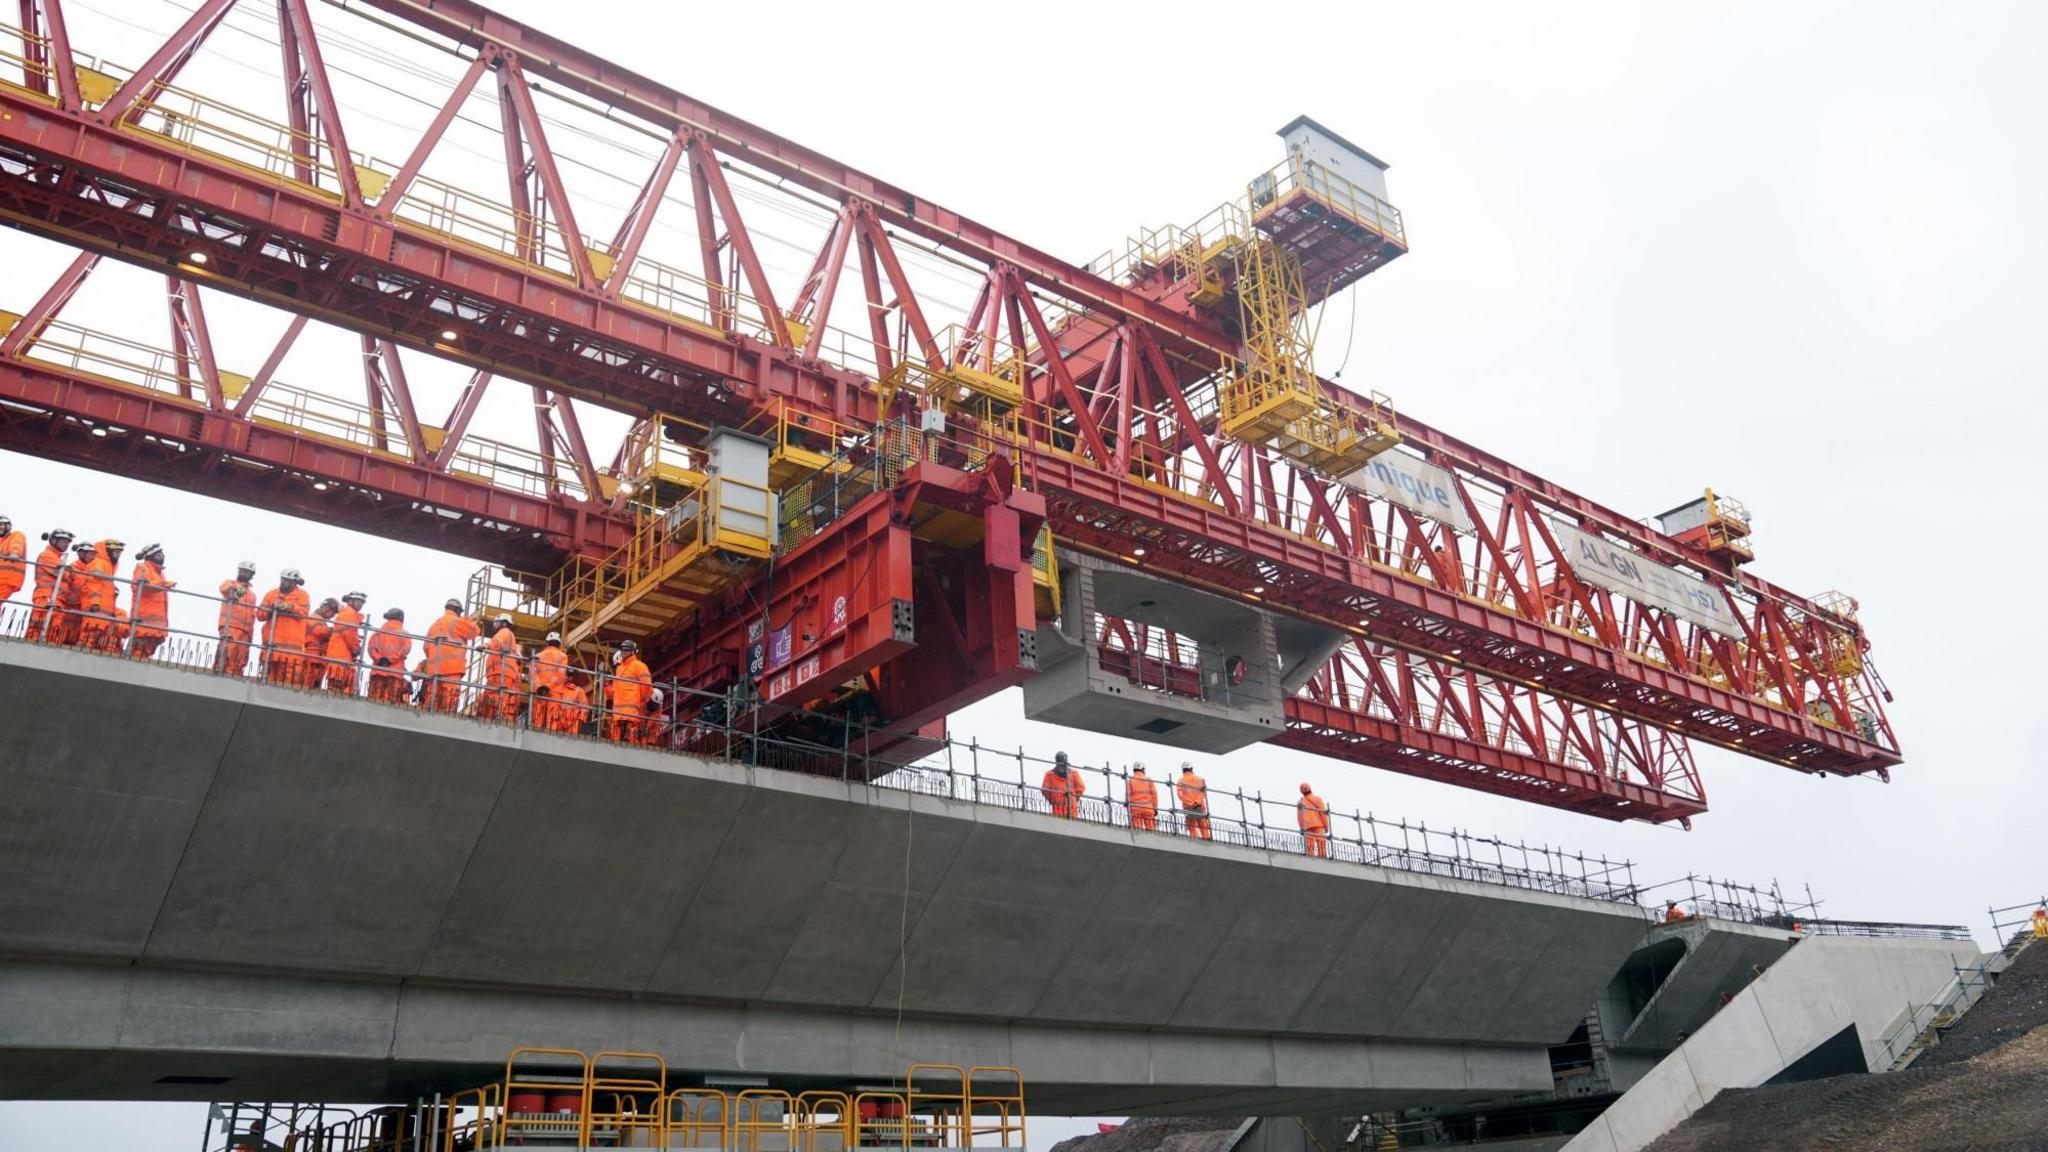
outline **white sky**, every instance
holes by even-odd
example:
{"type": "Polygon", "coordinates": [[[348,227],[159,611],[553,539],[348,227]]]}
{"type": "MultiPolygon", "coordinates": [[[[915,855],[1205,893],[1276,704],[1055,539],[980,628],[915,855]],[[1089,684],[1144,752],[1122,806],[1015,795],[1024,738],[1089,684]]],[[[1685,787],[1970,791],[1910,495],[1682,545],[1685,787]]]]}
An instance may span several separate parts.
{"type": "MultiPolygon", "coordinates": [[[[2039,699],[2042,454],[2048,163],[2039,144],[2048,91],[2048,8],[2023,4],[1420,5],[1313,4],[1264,9],[1048,3],[1019,8],[778,4],[771,20],[744,6],[522,3],[506,11],[1047,250],[1085,261],[1142,226],[1194,219],[1281,156],[1274,128],[1305,111],[1384,158],[1414,250],[1352,292],[1322,323],[1322,364],[1354,387],[1383,389],[1404,410],[1610,506],[1643,516],[1712,486],[1747,503],[1757,522],[1758,574],[1802,592],[1838,588],[1860,597],[1907,760],[1892,782],[1811,779],[1703,747],[1697,755],[1713,809],[1689,832],[1601,822],[1264,747],[1206,762],[1212,786],[1282,794],[1309,778],[1334,805],[1634,858],[1645,882],[1694,873],[1812,885],[1834,917],[1967,923],[1988,941],[1987,908],[2042,896],[2043,714],[2039,699]]],[[[0,452],[0,507],[32,536],[53,525],[167,545],[172,577],[208,588],[241,556],[307,571],[315,598],[356,586],[423,617],[478,564],[105,475],[0,452]]],[[[200,1120],[193,1106],[96,1107],[0,1104],[0,1145],[71,1152],[122,1128],[138,1152],[190,1147],[200,1120]]],[[[956,735],[1103,760],[1178,761],[1172,752],[1026,724],[1015,691],[956,714],[956,735]]],[[[105,13],[162,30],[181,17],[168,0],[96,0],[71,16],[81,49],[137,60],[105,13]]],[[[222,301],[214,315],[224,365],[251,372],[284,318],[222,301]]],[[[8,232],[0,307],[21,311],[69,254],[8,232]]],[[[160,341],[160,281],[123,267],[71,319],[140,315],[160,341]]],[[[285,377],[358,396],[353,346],[337,339],[295,358],[285,377]]],[[[445,397],[463,374],[411,358],[419,390],[445,397]]],[[[486,426],[524,429],[523,389],[504,388],[486,426]]],[[[247,42],[237,54],[265,68],[276,60],[247,42]]],[[[786,300],[801,265],[777,281],[786,300]]]]}

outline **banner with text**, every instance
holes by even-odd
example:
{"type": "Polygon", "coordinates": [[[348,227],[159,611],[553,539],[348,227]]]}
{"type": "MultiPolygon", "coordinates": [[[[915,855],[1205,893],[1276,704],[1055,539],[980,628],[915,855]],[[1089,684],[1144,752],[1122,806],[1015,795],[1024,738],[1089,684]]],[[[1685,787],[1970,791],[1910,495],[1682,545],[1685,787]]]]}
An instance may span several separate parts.
{"type": "Polygon", "coordinates": [[[1650,560],[1622,546],[1584,532],[1554,519],[1551,528],[1567,563],[1580,580],[1674,615],[1734,640],[1745,636],[1724,593],[1718,586],[1650,560]]]}
{"type": "Polygon", "coordinates": [[[1470,534],[1475,528],[1450,472],[1403,452],[1387,451],[1374,456],[1366,466],[1343,477],[1342,483],[1371,496],[1386,500],[1459,531],[1470,534]]]}

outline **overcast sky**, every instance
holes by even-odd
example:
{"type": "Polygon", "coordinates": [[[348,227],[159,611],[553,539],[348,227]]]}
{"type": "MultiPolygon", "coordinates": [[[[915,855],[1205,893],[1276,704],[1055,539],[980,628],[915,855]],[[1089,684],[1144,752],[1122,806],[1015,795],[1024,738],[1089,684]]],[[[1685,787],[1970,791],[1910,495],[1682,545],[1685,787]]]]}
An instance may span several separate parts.
{"type": "MultiPolygon", "coordinates": [[[[2043,409],[2048,249],[2048,8],[2033,4],[1301,4],[1263,9],[1048,3],[1019,6],[776,5],[579,4],[502,3],[514,15],[1054,253],[1084,261],[1142,226],[1194,219],[1282,155],[1272,130],[1304,111],[1384,158],[1413,251],[1329,306],[1321,324],[1321,368],[1391,395],[1399,408],[1612,507],[1647,516],[1713,487],[1745,501],[1756,519],[1756,573],[1803,593],[1838,588],[1860,598],[1907,761],[1891,782],[1809,778],[1707,748],[1697,754],[1712,808],[1691,831],[1615,825],[1264,747],[1205,762],[1212,786],[1284,794],[1309,779],[1334,805],[1632,858],[1645,882],[1698,873],[1813,888],[1833,917],[1966,923],[1988,941],[1987,908],[2043,896],[2044,711],[2040,703],[2043,409]]],[[[306,571],[316,598],[356,586],[425,618],[478,564],[106,475],[0,452],[0,507],[32,536],[58,522],[87,535],[165,541],[173,578],[209,588],[241,557],[306,571]]],[[[1013,691],[956,714],[955,735],[1103,761],[1178,754],[1025,723],[1013,691]]],[[[103,1145],[110,1128],[59,1104],[0,1105],[0,1146],[67,1152],[103,1145]]],[[[133,62],[133,40],[98,47],[181,18],[169,0],[95,0],[71,17],[80,48],[133,62]]],[[[103,325],[139,314],[160,342],[160,280],[120,267],[66,316],[103,325]]],[[[0,309],[24,310],[67,254],[52,244],[0,233],[0,309]]],[[[113,1109],[138,1152],[191,1147],[200,1118],[192,1106],[113,1109]]],[[[225,365],[252,372],[283,317],[226,303],[225,365]]],[[[299,382],[357,395],[353,348],[335,341],[294,369],[299,382]]],[[[523,420],[516,395],[497,420],[523,420]]]]}

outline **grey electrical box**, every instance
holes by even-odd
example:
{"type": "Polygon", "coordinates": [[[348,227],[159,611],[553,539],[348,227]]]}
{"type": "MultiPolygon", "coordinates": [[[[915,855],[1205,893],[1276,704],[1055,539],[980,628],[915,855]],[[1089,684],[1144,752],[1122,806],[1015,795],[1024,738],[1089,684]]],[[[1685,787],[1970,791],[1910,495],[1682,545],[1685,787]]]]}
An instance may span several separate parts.
{"type": "Polygon", "coordinates": [[[1299,156],[1305,161],[1303,178],[1313,186],[1321,173],[1336,176],[1383,202],[1389,201],[1385,173],[1389,165],[1305,115],[1298,117],[1278,131],[1290,154],[1299,156]]]}

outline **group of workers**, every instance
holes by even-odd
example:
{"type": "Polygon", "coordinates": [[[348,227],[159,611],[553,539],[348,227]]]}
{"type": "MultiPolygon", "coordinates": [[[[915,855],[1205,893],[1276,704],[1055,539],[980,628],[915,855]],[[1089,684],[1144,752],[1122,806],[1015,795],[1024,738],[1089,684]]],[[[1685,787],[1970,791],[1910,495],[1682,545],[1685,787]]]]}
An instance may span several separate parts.
{"type": "MultiPolygon", "coordinates": [[[[176,585],[164,576],[165,552],[160,544],[148,544],[138,552],[130,577],[118,577],[117,568],[127,546],[118,539],[76,542],[70,530],[57,529],[42,535],[45,546],[35,560],[29,638],[104,651],[126,651],[147,659],[169,635],[168,592],[176,585]],[[119,584],[133,586],[132,613],[119,607],[119,584]]],[[[21,591],[29,576],[26,538],[6,515],[0,515],[0,603],[21,591]]]]}
{"type": "MultiPolygon", "coordinates": [[[[1191,763],[1183,762],[1173,786],[1187,833],[1195,839],[1213,839],[1207,784],[1191,763]]],[[[1054,762],[1044,775],[1040,790],[1054,817],[1077,818],[1080,801],[1088,789],[1064,751],[1055,754],[1054,762]]],[[[1313,857],[1329,857],[1330,815],[1327,802],[1315,793],[1308,782],[1299,785],[1301,800],[1296,804],[1297,824],[1304,838],[1306,854],[1313,857]]],[[[1142,762],[1133,764],[1127,781],[1125,802],[1130,826],[1136,830],[1157,831],[1160,799],[1158,787],[1142,762]]]]}
{"type": "MultiPolygon", "coordinates": [[[[359,590],[312,604],[300,571],[284,568],[275,587],[257,593],[255,562],[241,561],[233,577],[220,583],[214,671],[247,676],[252,655],[260,654],[260,673],[272,683],[353,695],[368,670],[365,694],[371,699],[451,713],[463,710],[473,649],[482,652],[482,683],[468,709],[482,718],[516,721],[529,712],[533,727],[565,733],[587,732],[634,744],[664,743],[663,697],[632,640],[619,643],[598,704],[591,672],[574,666],[555,632],[532,657],[523,654],[508,615],[478,623],[452,598],[421,640],[422,658],[408,671],[415,638],[406,632],[404,609],[389,607],[373,629],[364,613],[369,597],[359,590]]],[[[30,562],[25,536],[0,514],[0,603],[15,596],[32,577],[31,608],[25,639],[149,659],[170,635],[168,598],[176,583],[165,576],[166,554],[160,543],[142,547],[128,576],[117,575],[126,544],[117,539],[88,541],[61,527],[42,534],[43,550],[30,562]],[[128,611],[121,606],[122,585],[132,589],[128,611]]]]}

